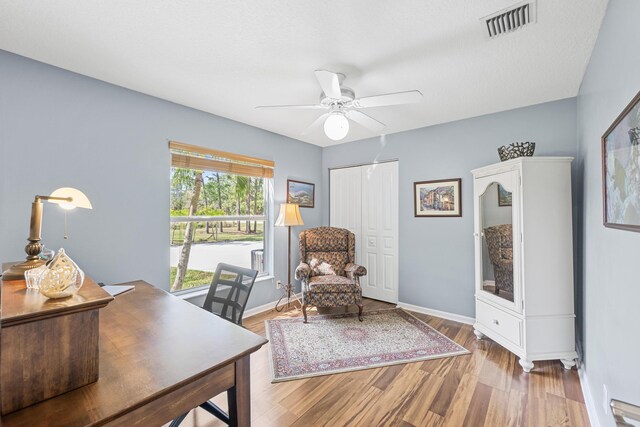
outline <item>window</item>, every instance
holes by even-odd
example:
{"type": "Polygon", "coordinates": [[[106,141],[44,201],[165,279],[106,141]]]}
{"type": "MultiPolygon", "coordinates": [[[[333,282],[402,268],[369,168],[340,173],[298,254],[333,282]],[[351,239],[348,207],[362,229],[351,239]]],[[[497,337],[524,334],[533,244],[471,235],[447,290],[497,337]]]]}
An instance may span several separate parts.
{"type": "Polygon", "coordinates": [[[171,153],[170,210],[170,277],[171,291],[176,292],[209,285],[217,266],[221,262],[257,270],[262,276],[269,273],[271,263],[268,242],[270,236],[269,227],[270,199],[274,162],[208,149],[171,141],[169,145],[171,153]]]}

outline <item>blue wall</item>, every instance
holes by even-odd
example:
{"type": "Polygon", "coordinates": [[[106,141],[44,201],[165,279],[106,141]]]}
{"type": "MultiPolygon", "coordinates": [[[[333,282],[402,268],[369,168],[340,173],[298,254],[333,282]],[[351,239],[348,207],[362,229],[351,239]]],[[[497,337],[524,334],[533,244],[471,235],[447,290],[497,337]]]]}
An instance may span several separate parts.
{"type": "Polygon", "coordinates": [[[578,164],[581,178],[580,205],[580,264],[578,272],[579,283],[582,293],[578,308],[584,319],[580,333],[584,368],[601,426],[614,426],[611,414],[605,414],[603,406],[603,384],[607,386],[609,397],[640,405],[640,369],[638,361],[640,353],[638,304],[640,300],[640,233],[605,228],[602,224],[602,195],[601,136],[631,100],[640,90],[640,56],[637,51],[640,44],[640,27],[637,20],[640,15],[640,2],[633,0],[611,0],[578,96],[578,164]]]}
{"type": "MultiPolygon", "coordinates": [[[[537,141],[537,155],[576,155],[576,106],[574,98],[336,146],[324,149],[185,107],[0,51],[0,154],[4,165],[0,173],[0,224],[2,228],[1,260],[21,260],[27,232],[30,204],[35,194],[45,194],[60,186],[80,187],[92,200],[95,210],[70,212],[70,240],[62,241],[62,212],[46,205],[42,240],[51,248],[63,246],[95,279],[111,283],[142,279],[168,290],[168,234],[169,164],[168,139],[275,160],[275,206],[284,200],[287,177],[317,183],[316,209],[304,209],[305,228],[328,223],[328,168],[387,159],[400,159],[400,301],[468,316],[474,316],[473,291],[472,188],[469,170],[498,161],[495,147],[515,141],[537,141]],[[463,218],[414,218],[412,202],[413,181],[463,177],[463,218]]],[[[275,228],[275,274],[280,280],[286,277],[286,228],[275,228]]],[[[270,283],[256,286],[249,307],[277,300],[278,293],[270,283]]],[[[297,263],[297,246],[294,239],[293,264],[297,263]]]]}
{"type": "MultiPolygon", "coordinates": [[[[66,71],[0,50],[0,261],[23,259],[29,224],[30,206],[35,194],[48,194],[59,186],[77,187],[87,194],[95,208],[91,211],[76,210],[69,213],[69,241],[63,241],[62,211],[46,203],[42,236],[46,246],[52,248],[64,247],[85,271],[98,281],[110,283],[142,279],[164,289],[169,288],[169,139],[272,160],[276,163],[274,182],[276,208],[284,201],[287,177],[319,184],[321,177],[320,157],[321,149],[315,146],[66,71]]],[[[275,227],[275,276],[286,281],[287,257],[287,228],[275,227]]],[[[251,307],[276,300],[280,293],[270,281],[256,284],[249,303],[251,307]]],[[[321,201],[316,199],[316,209],[304,209],[305,228],[321,224],[321,201]]],[[[297,261],[296,244],[291,252],[297,261]]]]}
{"type": "Polygon", "coordinates": [[[536,141],[536,155],[576,155],[576,99],[572,98],[405,132],[324,148],[322,165],[323,223],[329,222],[328,181],[328,168],[393,159],[399,159],[399,243],[399,300],[406,303],[467,316],[474,317],[474,269],[472,180],[470,170],[498,162],[497,147],[516,141],[536,141]],[[448,178],[462,178],[462,218],[415,218],[413,208],[413,182],[448,178]]]}
{"type": "MultiPolygon", "coordinates": [[[[46,205],[43,239],[49,248],[65,247],[84,269],[98,280],[112,283],[140,279],[168,289],[169,238],[167,209],[169,202],[169,139],[275,160],[275,204],[283,202],[287,177],[318,183],[316,208],[303,211],[306,227],[328,223],[328,168],[393,159],[400,161],[400,301],[473,317],[473,229],[471,169],[498,161],[496,147],[515,141],[531,140],[537,142],[537,155],[578,155],[574,165],[577,271],[577,290],[580,346],[589,385],[601,425],[613,425],[610,414],[606,415],[602,406],[602,384],[608,385],[610,397],[640,403],[640,370],[638,366],[640,320],[636,313],[640,294],[639,233],[603,228],[600,136],[640,88],[639,26],[640,2],[633,0],[611,0],[577,99],[568,99],[323,149],[0,51],[0,260],[21,260],[27,235],[30,204],[35,194],[45,194],[60,186],[80,187],[92,200],[94,211],[73,211],[69,217],[70,240],[62,241],[62,213],[46,205]],[[412,185],[414,181],[462,177],[463,218],[413,218],[412,185]]],[[[278,279],[286,276],[286,228],[275,228],[275,272],[278,279]]],[[[276,300],[278,293],[270,283],[255,287],[250,307],[276,300]]],[[[294,246],[294,266],[298,253],[294,246]]]]}

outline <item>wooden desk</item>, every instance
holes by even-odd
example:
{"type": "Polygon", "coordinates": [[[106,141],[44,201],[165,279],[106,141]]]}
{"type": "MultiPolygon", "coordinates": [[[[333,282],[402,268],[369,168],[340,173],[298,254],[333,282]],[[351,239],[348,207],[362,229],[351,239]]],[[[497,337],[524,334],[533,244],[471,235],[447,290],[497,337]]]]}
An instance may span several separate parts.
{"type": "Polygon", "coordinates": [[[1,345],[5,350],[0,359],[0,387],[5,393],[0,394],[0,414],[5,415],[96,381],[99,375],[99,311],[112,301],[112,297],[88,277],[78,293],[67,298],[48,299],[35,290],[27,289],[24,280],[2,281],[2,311],[1,324],[2,328],[1,345]]]}
{"type": "Polygon", "coordinates": [[[250,405],[249,356],[268,341],[264,338],[141,281],[128,283],[136,285],[134,290],[120,295],[100,312],[100,379],[96,382],[2,417],[1,422],[3,427],[44,425],[51,426],[159,426],[186,412],[227,389],[232,397],[230,411],[231,422],[241,426],[250,426],[250,405]]]}

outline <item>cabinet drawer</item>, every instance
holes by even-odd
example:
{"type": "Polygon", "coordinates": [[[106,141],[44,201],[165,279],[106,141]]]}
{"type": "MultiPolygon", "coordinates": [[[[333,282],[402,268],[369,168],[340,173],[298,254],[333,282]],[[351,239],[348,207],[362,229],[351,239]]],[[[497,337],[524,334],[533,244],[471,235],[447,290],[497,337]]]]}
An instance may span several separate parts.
{"type": "Polygon", "coordinates": [[[477,300],[476,315],[477,322],[478,322],[490,330],[494,331],[514,344],[521,346],[521,342],[522,320],[490,305],[479,300],[477,300]]]}

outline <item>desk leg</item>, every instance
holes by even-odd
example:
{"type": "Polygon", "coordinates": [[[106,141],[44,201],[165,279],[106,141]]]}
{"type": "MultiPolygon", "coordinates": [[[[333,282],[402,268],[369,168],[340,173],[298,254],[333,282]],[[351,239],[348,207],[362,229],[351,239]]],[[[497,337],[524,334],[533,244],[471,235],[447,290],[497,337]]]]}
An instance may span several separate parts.
{"type": "Polygon", "coordinates": [[[250,380],[250,356],[248,355],[235,362],[235,386],[228,390],[227,394],[228,398],[229,415],[230,421],[229,425],[233,427],[249,427],[251,423],[250,380]]]}

